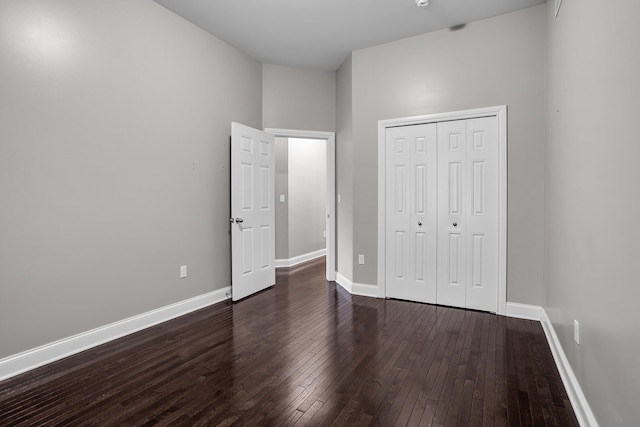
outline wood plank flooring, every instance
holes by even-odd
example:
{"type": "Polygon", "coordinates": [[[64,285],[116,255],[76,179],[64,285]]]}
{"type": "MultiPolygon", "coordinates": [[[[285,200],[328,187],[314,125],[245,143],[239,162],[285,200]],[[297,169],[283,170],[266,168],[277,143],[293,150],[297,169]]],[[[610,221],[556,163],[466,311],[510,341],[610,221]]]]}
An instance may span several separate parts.
{"type": "Polygon", "coordinates": [[[577,422],[539,323],[477,312],[392,300],[384,300],[353,296],[324,278],[323,259],[278,273],[276,286],[237,304],[221,303],[98,347],[0,383],[0,425],[202,426],[219,425],[426,426],[578,426],[577,422]]]}

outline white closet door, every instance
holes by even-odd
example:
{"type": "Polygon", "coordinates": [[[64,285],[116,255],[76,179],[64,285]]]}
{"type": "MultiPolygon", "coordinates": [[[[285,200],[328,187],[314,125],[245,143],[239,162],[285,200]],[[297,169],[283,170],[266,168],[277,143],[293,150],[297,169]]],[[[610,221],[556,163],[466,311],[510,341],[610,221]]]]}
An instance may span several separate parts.
{"type": "Polygon", "coordinates": [[[465,241],[467,226],[465,218],[467,210],[467,187],[466,183],[467,171],[467,161],[466,157],[467,143],[466,120],[437,123],[438,172],[438,240],[437,283],[437,304],[461,307],[466,307],[466,258],[465,241]]]}
{"type": "Polygon", "coordinates": [[[437,212],[436,207],[437,173],[436,124],[427,124],[386,129],[386,216],[387,220],[386,233],[386,297],[432,303],[436,303],[436,248],[437,230],[436,226],[437,212]]]}
{"type": "Polygon", "coordinates": [[[467,187],[468,211],[466,218],[467,245],[466,249],[467,267],[466,275],[467,279],[466,308],[496,312],[497,308],[499,212],[498,179],[498,146],[497,117],[485,117],[467,120],[467,187]]]}
{"type": "Polygon", "coordinates": [[[438,123],[438,253],[437,298],[438,304],[469,308],[493,312],[497,311],[498,253],[498,160],[497,117],[482,118],[438,123]]]}

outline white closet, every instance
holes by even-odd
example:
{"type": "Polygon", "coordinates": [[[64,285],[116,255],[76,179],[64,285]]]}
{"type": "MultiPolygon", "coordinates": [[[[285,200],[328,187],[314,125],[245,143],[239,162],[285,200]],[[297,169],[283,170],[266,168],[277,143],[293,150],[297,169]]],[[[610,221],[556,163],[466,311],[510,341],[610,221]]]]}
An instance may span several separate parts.
{"type": "Polygon", "coordinates": [[[496,116],[406,126],[387,127],[385,138],[385,193],[386,197],[385,216],[385,276],[387,297],[496,312],[497,306],[499,252],[498,247],[499,222],[498,141],[498,122],[496,116]]]}

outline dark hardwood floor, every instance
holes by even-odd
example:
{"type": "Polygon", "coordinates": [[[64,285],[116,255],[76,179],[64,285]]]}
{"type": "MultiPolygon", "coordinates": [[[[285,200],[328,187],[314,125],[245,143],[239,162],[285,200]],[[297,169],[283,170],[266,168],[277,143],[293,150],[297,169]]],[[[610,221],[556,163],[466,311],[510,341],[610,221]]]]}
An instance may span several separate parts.
{"type": "Polygon", "coordinates": [[[324,278],[324,260],[277,274],[277,286],[238,303],[221,303],[98,347],[0,383],[0,425],[278,425],[335,425],[530,426],[578,426],[539,323],[477,312],[408,302],[352,296],[324,278]]]}

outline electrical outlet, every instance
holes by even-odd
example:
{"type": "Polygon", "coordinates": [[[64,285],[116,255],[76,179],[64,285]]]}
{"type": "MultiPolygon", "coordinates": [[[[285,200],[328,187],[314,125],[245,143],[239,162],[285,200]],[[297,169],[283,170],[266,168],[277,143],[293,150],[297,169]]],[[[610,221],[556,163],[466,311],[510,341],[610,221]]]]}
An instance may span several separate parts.
{"type": "Polygon", "coordinates": [[[574,339],[576,343],[576,344],[580,345],[580,335],[579,322],[576,320],[574,320],[574,339]]]}
{"type": "Polygon", "coordinates": [[[364,265],[365,264],[364,255],[360,254],[358,257],[358,261],[360,265],[364,265]]]}
{"type": "Polygon", "coordinates": [[[181,266],[180,267],[180,278],[186,278],[187,276],[187,266],[185,265],[181,266]]]}
{"type": "Polygon", "coordinates": [[[341,202],[341,196],[339,193],[337,196],[337,203],[340,204],[341,202]]]}
{"type": "Polygon", "coordinates": [[[326,238],[326,230],[323,230],[323,237],[326,238]]]}

